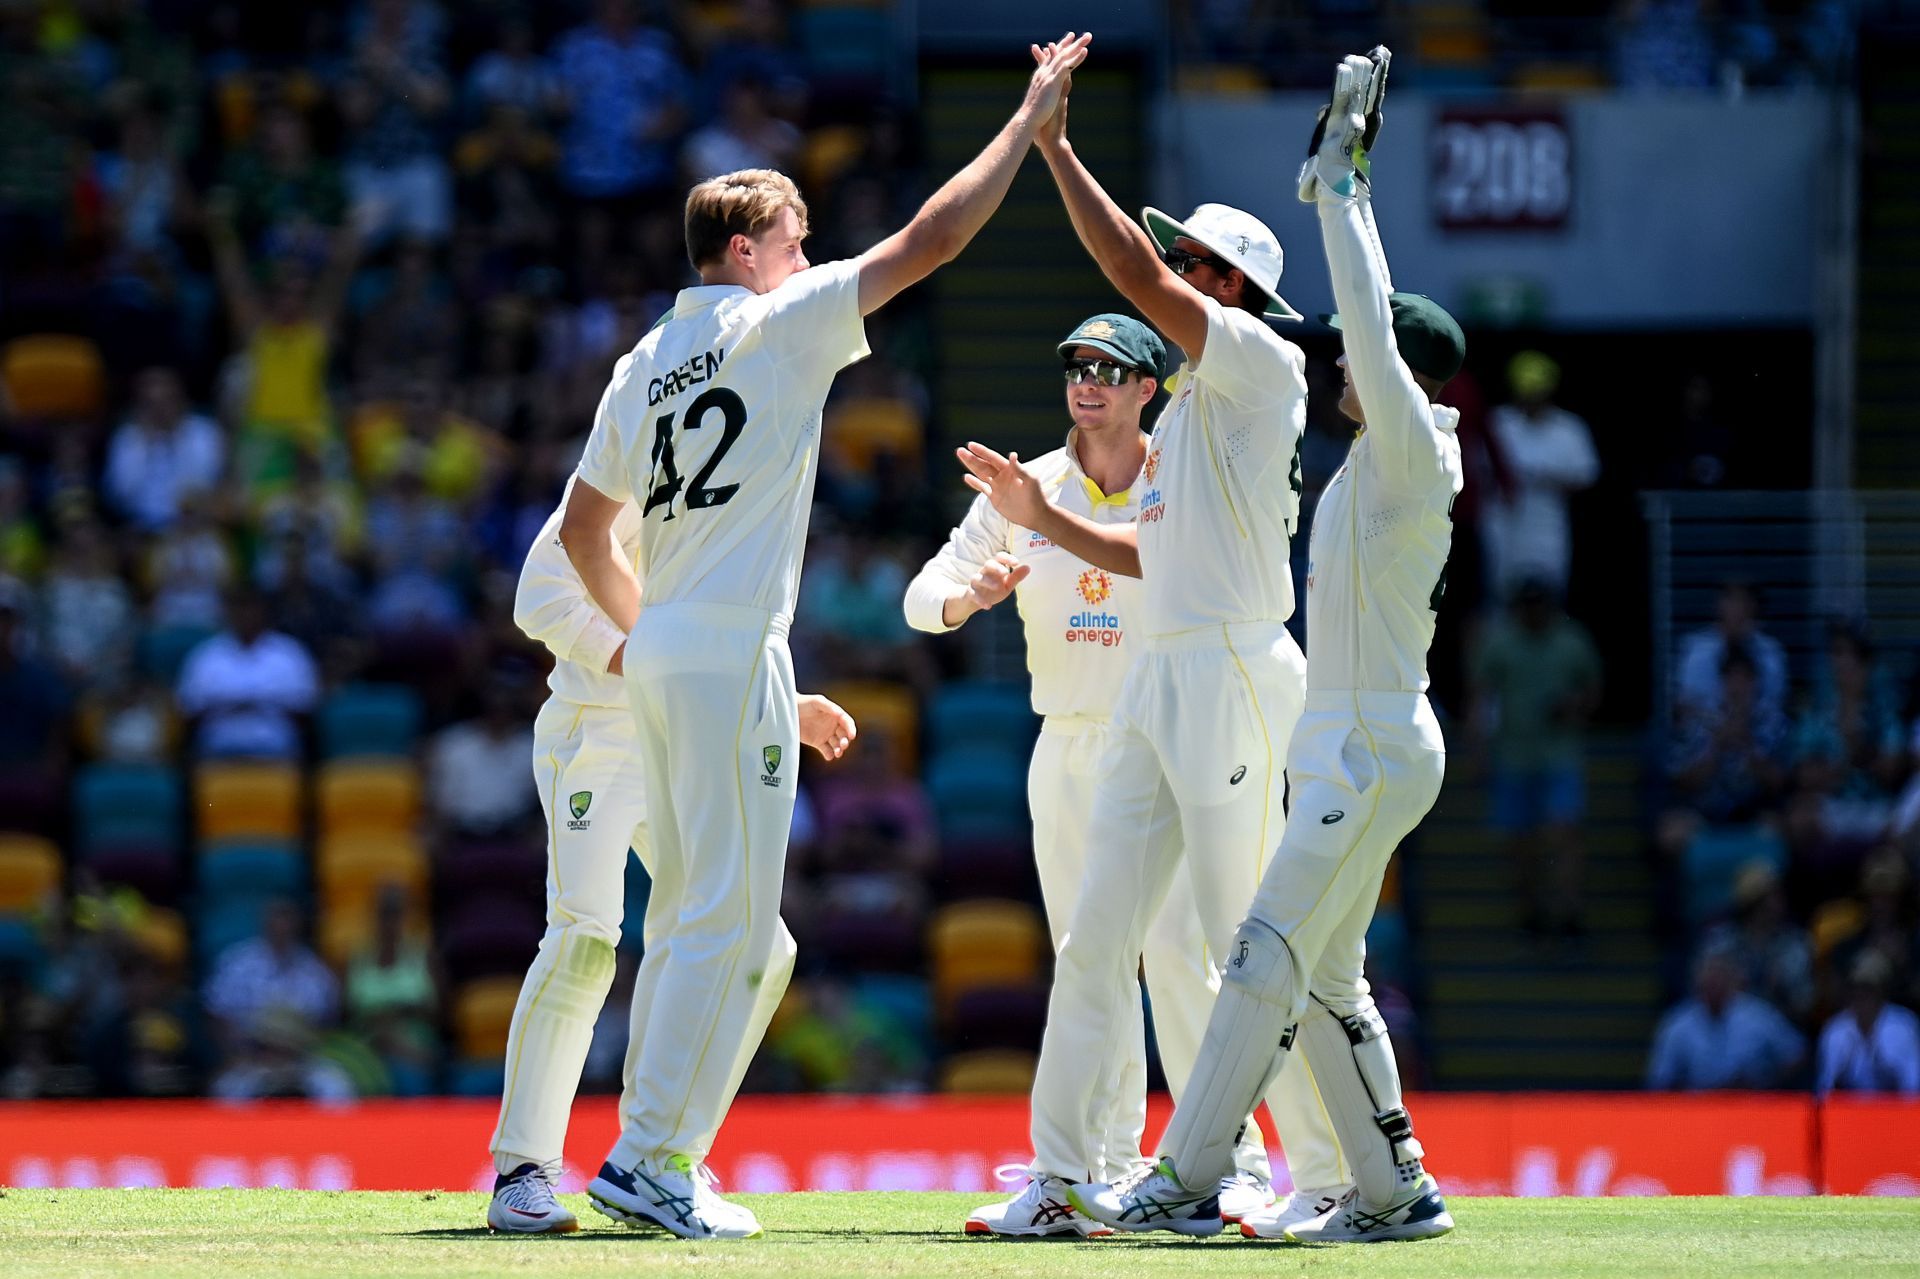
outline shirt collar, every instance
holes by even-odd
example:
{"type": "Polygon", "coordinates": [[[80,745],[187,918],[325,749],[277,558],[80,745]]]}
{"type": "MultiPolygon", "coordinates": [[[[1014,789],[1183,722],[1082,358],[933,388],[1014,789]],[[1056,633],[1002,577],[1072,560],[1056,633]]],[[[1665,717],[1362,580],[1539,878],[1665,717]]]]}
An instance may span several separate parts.
{"type": "Polygon", "coordinates": [[[744,286],[727,284],[694,286],[682,289],[676,296],[674,310],[676,318],[684,317],[695,311],[711,307],[730,297],[741,295],[751,295],[751,291],[744,286]]]}
{"type": "Polygon", "coordinates": [[[1078,427],[1069,428],[1065,442],[1064,451],[1068,464],[1067,475],[1062,477],[1062,485],[1070,477],[1075,478],[1086,495],[1094,512],[1104,505],[1123,510],[1130,503],[1132,484],[1115,494],[1106,494],[1086,473],[1077,455],[1078,427]]]}

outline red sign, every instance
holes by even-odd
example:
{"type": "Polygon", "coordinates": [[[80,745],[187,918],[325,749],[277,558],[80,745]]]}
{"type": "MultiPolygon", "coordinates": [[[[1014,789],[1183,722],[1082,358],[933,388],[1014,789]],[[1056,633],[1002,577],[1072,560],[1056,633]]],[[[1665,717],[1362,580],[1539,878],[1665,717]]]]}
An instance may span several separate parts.
{"type": "Polygon", "coordinates": [[[1572,210],[1574,191],[1573,151],[1570,131],[1563,113],[1552,108],[1450,108],[1442,111],[1434,123],[1430,147],[1430,187],[1434,219],[1442,228],[1487,230],[1550,229],[1564,227],[1572,210]]]}
{"type": "MultiPolygon", "coordinates": [[[[1814,1193],[1920,1194],[1920,1102],[1840,1099],[1819,1107],[1806,1095],[1430,1094],[1408,1103],[1433,1169],[1445,1190],[1461,1195],[1794,1195],[1814,1193]]],[[[373,1101],[337,1108],[290,1102],[0,1103],[0,1184],[19,1186],[269,1186],[381,1190],[486,1189],[494,1175],[486,1147],[498,1108],[486,1101],[373,1101]]],[[[737,1103],[710,1161],[729,1189],[749,1192],[848,1189],[999,1191],[996,1168],[1025,1165],[1029,1151],[1025,1098],[752,1098],[737,1103]]],[[[562,1189],[578,1190],[595,1171],[618,1131],[613,1098],[589,1098],[575,1107],[562,1189]]],[[[1157,1134],[1167,1115],[1165,1098],[1154,1099],[1148,1130],[1157,1134]]]]}

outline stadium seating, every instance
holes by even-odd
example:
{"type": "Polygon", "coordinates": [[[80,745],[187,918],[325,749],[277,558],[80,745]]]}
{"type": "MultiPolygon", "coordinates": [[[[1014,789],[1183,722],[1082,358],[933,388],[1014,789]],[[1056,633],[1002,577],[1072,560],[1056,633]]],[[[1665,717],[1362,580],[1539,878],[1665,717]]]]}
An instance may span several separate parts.
{"type": "Polygon", "coordinates": [[[321,767],[317,785],[318,827],[322,837],[346,834],[408,834],[415,828],[420,812],[420,780],[416,769],[408,760],[336,760],[321,767]]]}
{"type": "Polygon", "coordinates": [[[276,896],[297,898],[306,896],[308,884],[307,865],[296,847],[287,841],[219,841],[202,849],[197,864],[197,884],[204,900],[231,894],[276,896]]]}
{"type": "Polygon", "coordinates": [[[503,975],[469,982],[458,989],[453,998],[452,1020],[456,1034],[457,1051],[464,1057],[478,1059],[501,1057],[505,1053],[510,1025],[522,979],[503,975]]]}
{"type": "Polygon", "coordinates": [[[830,683],[821,689],[822,694],[838,704],[852,716],[860,730],[882,729],[897,771],[905,777],[918,773],[919,710],[912,692],[899,684],[876,680],[849,680],[830,683]]]}
{"type": "Polygon", "coordinates": [[[1021,684],[984,681],[957,681],[944,684],[931,698],[927,716],[927,738],[932,755],[979,746],[1015,751],[1023,761],[1040,724],[1032,711],[1028,690],[1021,684]]]}
{"type": "Polygon", "coordinates": [[[1037,1060],[1035,1053],[1007,1049],[989,1049],[956,1054],[942,1062],[939,1072],[939,1091],[950,1093],[1025,1095],[1031,1091],[1037,1060]]]}
{"type": "Polygon", "coordinates": [[[910,401],[894,398],[864,397],[847,399],[828,410],[828,424],[823,436],[837,472],[862,476],[872,472],[875,456],[883,452],[889,453],[911,468],[919,468],[926,427],[919,411],[910,401]]]}
{"type": "Polygon", "coordinates": [[[1015,838],[1029,828],[1026,800],[1026,756],[1003,745],[978,745],[952,751],[943,745],[925,777],[943,839],[1015,838]],[[991,802],[983,802],[983,797],[993,797],[991,802]]]}
{"type": "Polygon", "coordinates": [[[386,684],[353,684],[339,690],[324,702],[317,716],[321,757],[328,759],[359,756],[410,756],[419,738],[423,709],[419,695],[406,686],[386,684]]]}
{"type": "Polygon", "coordinates": [[[935,1005],[943,1019],[950,1015],[956,998],[965,991],[987,986],[1016,986],[1041,980],[1043,955],[1047,953],[1046,933],[1037,910],[1024,903],[992,899],[980,899],[951,904],[934,913],[928,932],[935,1005]]]}
{"type": "Polygon", "coordinates": [[[1788,849],[1779,835],[1765,827],[1703,828],[1689,843],[1682,858],[1687,916],[1696,926],[1727,910],[1734,882],[1741,868],[1755,861],[1765,862],[1777,871],[1785,869],[1788,849]]]}
{"type": "Polygon", "coordinates": [[[965,989],[954,998],[945,1036],[948,1043],[961,1050],[1005,1049],[1038,1050],[1046,1022],[1050,988],[1042,982],[1031,982],[1018,985],[997,985],[965,989]]]}
{"type": "Polygon", "coordinates": [[[1023,830],[969,835],[956,833],[941,840],[936,877],[942,897],[988,896],[1021,899],[1035,898],[1039,888],[1029,831],[1023,830]]]}
{"type": "Polygon", "coordinates": [[[175,900],[181,887],[182,875],[181,859],[172,845],[142,842],[120,842],[94,848],[80,855],[79,862],[105,885],[130,887],[151,903],[169,903],[175,900]]]}
{"type": "Polygon", "coordinates": [[[228,947],[260,935],[268,906],[276,899],[271,895],[248,893],[231,893],[201,904],[195,913],[193,924],[193,944],[196,961],[203,971],[228,947]]]}
{"type": "Polygon", "coordinates": [[[35,334],[14,339],[0,353],[0,381],[14,417],[32,420],[80,420],[96,418],[103,411],[105,387],[104,364],[98,347],[86,337],[58,334],[35,334]]]}
{"type": "Polygon", "coordinates": [[[142,673],[151,679],[170,685],[174,682],[186,658],[194,648],[216,633],[210,628],[191,625],[152,626],[142,634],[137,644],[137,657],[142,673]]]}
{"type": "Polygon", "coordinates": [[[468,899],[450,912],[441,931],[442,953],[450,976],[457,981],[487,976],[521,976],[531,960],[545,927],[542,912],[522,896],[507,897],[495,894],[468,899]]]}
{"type": "Polygon", "coordinates": [[[182,796],[181,784],[174,773],[162,767],[142,765],[96,764],[80,770],[73,787],[73,821],[75,849],[83,856],[110,845],[141,844],[175,849],[179,845],[182,796]]]}
{"type": "Polygon", "coordinates": [[[302,832],[302,777],[295,766],[279,763],[250,761],[207,763],[195,771],[194,789],[196,834],[199,842],[245,839],[295,840],[302,832]]]}
{"type": "Polygon", "coordinates": [[[52,841],[39,836],[0,832],[0,913],[32,914],[37,912],[57,893],[62,877],[61,859],[58,848],[52,841]]]}
{"type": "Polygon", "coordinates": [[[351,909],[371,912],[381,892],[390,885],[404,889],[410,904],[426,903],[430,868],[425,854],[418,842],[408,835],[373,833],[353,833],[323,837],[314,870],[322,901],[329,911],[351,909]]]}

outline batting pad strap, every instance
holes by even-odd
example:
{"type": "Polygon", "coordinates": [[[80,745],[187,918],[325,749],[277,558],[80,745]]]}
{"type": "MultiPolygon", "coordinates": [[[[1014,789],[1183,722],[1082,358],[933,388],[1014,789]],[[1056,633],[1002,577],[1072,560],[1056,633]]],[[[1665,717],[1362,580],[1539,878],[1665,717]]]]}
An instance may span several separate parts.
{"type": "Polygon", "coordinates": [[[1397,1068],[1385,1028],[1372,1006],[1342,1016],[1314,1001],[1300,1022],[1299,1045],[1311,1068],[1329,1116],[1354,1173],[1362,1203],[1376,1207],[1397,1202],[1423,1175],[1422,1152],[1402,1103],[1397,1068]]]}

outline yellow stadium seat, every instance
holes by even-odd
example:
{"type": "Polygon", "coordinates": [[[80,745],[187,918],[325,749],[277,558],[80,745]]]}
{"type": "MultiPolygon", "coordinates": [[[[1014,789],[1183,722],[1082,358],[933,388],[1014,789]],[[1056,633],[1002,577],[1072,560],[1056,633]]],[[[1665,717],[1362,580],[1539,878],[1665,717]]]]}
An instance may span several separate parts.
{"type": "Polygon", "coordinates": [[[291,765],[257,762],[204,764],[195,775],[195,823],[200,841],[259,838],[297,840],[302,829],[302,775],[291,765]]]}
{"type": "Polygon", "coordinates": [[[889,451],[911,466],[917,466],[922,456],[926,426],[917,408],[907,400],[891,397],[860,397],[847,399],[829,409],[824,434],[825,448],[841,470],[862,473],[870,469],[876,454],[889,451]]]}
{"type": "Polygon", "coordinates": [[[97,417],[104,403],[104,366],[98,347],[87,338],[60,334],[40,334],[21,337],[7,344],[0,356],[0,380],[14,415],[25,418],[83,419],[97,417]]]}
{"type": "Polygon", "coordinates": [[[140,951],[151,960],[168,969],[178,969],[186,963],[190,947],[190,937],[184,918],[175,910],[148,906],[142,910],[129,931],[140,951]]]}
{"type": "Polygon", "coordinates": [[[947,1058],[939,1068],[939,1091],[946,1093],[1027,1095],[1032,1088],[1036,1067],[1035,1054],[1018,1050],[997,1049],[965,1052],[947,1058]]]}
{"type": "Polygon", "coordinates": [[[37,836],[13,833],[0,833],[0,913],[26,913],[38,911],[58,889],[61,881],[61,858],[57,846],[51,841],[37,836]]]}
{"type": "Polygon", "coordinates": [[[1034,981],[1040,978],[1042,957],[1046,950],[1046,932],[1037,910],[1024,903],[991,899],[979,899],[951,904],[936,913],[928,928],[936,1008],[945,1017],[959,993],[978,987],[1016,985],[1034,981]]]}
{"type": "Polygon", "coordinates": [[[360,908],[372,911],[383,889],[392,884],[404,890],[411,906],[426,902],[429,877],[428,857],[418,842],[409,836],[382,834],[330,835],[322,840],[316,865],[316,878],[321,899],[329,909],[360,908]]]}
{"type": "Polygon", "coordinates": [[[462,986],[454,995],[452,1017],[462,1056],[473,1058],[496,1058],[504,1055],[510,1026],[521,984],[520,978],[494,977],[472,981],[462,986]]]}
{"type": "Polygon", "coordinates": [[[1175,73],[1175,90],[1184,93],[1206,93],[1226,95],[1257,95],[1267,93],[1268,87],[1265,77],[1253,67],[1240,64],[1194,64],[1178,68],[1175,73]]]}
{"type": "Polygon", "coordinates": [[[818,191],[830,186],[857,161],[867,142],[866,130],[847,125],[834,125],[814,129],[807,134],[800,163],[805,190],[818,191]]]}
{"type": "MultiPolygon", "coordinates": [[[[334,906],[322,902],[316,924],[317,948],[324,959],[337,969],[344,970],[355,954],[370,947],[374,942],[377,931],[377,908],[373,902],[352,901],[334,906]]],[[[404,935],[412,941],[430,945],[431,927],[425,902],[410,902],[404,925],[404,935]]]]}
{"type": "Polygon", "coordinates": [[[404,760],[341,760],[324,765],[318,779],[318,824],[321,837],[350,833],[410,834],[415,828],[420,808],[420,782],[416,766],[404,760]]]}
{"type": "Polygon", "coordinates": [[[883,681],[849,681],[833,682],[822,689],[822,694],[839,705],[854,717],[859,735],[853,750],[866,749],[869,730],[878,730],[871,740],[884,739],[899,775],[916,776],[919,772],[917,749],[919,729],[919,714],[917,702],[912,692],[904,686],[883,681]]]}

